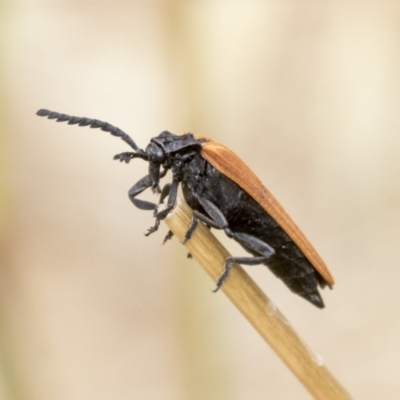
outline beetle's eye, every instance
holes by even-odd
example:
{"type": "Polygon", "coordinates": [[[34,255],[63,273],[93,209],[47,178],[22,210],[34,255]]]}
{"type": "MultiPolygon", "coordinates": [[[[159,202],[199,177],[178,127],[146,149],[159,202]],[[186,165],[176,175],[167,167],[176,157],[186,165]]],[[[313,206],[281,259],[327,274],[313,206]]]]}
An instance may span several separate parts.
{"type": "Polygon", "coordinates": [[[147,155],[148,155],[150,160],[158,163],[162,163],[164,161],[165,157],[165,156],[164,152],[162,148],[153,143],[150,143],[146,150],[147,155]]]}

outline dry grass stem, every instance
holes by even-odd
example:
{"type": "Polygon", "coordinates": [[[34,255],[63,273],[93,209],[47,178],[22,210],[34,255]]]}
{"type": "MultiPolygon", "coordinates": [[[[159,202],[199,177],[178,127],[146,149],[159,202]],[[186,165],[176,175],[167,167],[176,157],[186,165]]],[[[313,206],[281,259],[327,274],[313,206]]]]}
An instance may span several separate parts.
{"type": "MultiPolygon", "coordinates": [[[[322,358],[307,347],[292,328],[290,324],[275,306],[240,266],[235,265],[221,289],[254,327],[316,399],[325,400],[343,400],[351,398],[345,390],[324,365],[322,358]]],[[[189,251],[215,282],[223,271],[224,260],[230,255],[227,251],[208,229],[200,222],[193,236],[185,245],[189,251]]],[[[181,242],[192,220],[192,210],[184,203],[178,199],[176,207],[165,220],[166,224],[181,242]]]]}

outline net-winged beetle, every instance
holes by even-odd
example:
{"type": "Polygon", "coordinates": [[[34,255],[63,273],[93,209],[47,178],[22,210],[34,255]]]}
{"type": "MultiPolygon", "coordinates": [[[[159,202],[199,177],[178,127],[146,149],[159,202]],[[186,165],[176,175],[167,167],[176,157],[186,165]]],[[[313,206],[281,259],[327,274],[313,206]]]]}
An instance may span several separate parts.
{"type": "MultiPolygon", "coordinates": [[[[194,231],[199,219],[209,227],[224,230],[227,236],[237,241],[253,257],[231,257],[226,260],[224,271],[218,280],[216,290],[218,290],[228,276],[232,263],[248,265],[264,264],[293,291],[320,308],[325,307],[317,287],[333,286],[334,280],[325,264],[309,242],[278,202],[243,161],[228,148],[205,137],[191,134],[176,135],[166,131],[151,139],[145,150],[140,149],[130,137],[118,128],[98,120],[67,115],[42,109],[36,113],[57,121],[100,129],[121,138],[135,151],[118,154],[113,158],[127,163],[134,158],[141,158],[149,163],[149,174],[138,181],[129,191],[129,198],[136,207],[143,210],[154,210],[155,225],[148,230],[147,235],[157,230],[160,222],[174,206],[179,185],[181,185],[184,197],[194,213],[193,221],[186,234],[185,241],[189,239],[194,231]],[[158,212],[158,204],[138,199],[137,196],[148,188],[160,194],[160,203],[168,197],[166,209],[158,212]],[[172,182],[160,190],[160,180],[168,170],[172,170],[172,182]]],[[[169,232],[166,239],[173,235],[169,232]]]]}

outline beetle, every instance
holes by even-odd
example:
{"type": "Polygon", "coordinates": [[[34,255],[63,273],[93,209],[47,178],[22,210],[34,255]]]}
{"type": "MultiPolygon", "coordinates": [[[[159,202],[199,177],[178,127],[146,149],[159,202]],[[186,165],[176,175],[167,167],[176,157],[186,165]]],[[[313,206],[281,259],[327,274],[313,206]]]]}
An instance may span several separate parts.
{"type": "MultiPolygon", "coordinates": [[[[115,160],[128,163],[135,158],[139,158],[149,163],[149,173],[135,184],[128,192],[129,198],[136,207],[142,210],[153,210],[156,224],[147,230],[146,236],[157,231],[161,220],[165,218],[174,206],[179,185],[181,186],[184,198],[193,210],[193,217],[191,225],[186,233],[184,242],[188,241],[195,230],[199,220],[203,221],[208,227],[223,230],[227,236],[240,244],[252,256],[242,257],[230,257],[226,259],[223,272],[217,281],[215,292],[219,289],[228,276],[233,263],[252,265],[264,264],[294,292],[321,309],[325,305],[317,288],[332,287],[335,281],[327,267],[316,251],[279,203],[251,170],[236,154],[226,147],[206,137],[189,133],[178,135],[165,131],[151,139],[145,150],[139,148],[129,135],[113,125],[99,120],[73,116],[47,110],[42,108],[37,115],[74,125],[98,128],[120,138],[135,151],[121,153],[114,156],[115,160]],[[160,195],[160,205],[167,198],[167,206],[161,212],[157,204],[136,197],[148,188],[160,195]],[[172,170],[172,182],[160,189],[160,181],[166,174],[168,170],[172,170]]],[[[169,231],[164,242],[174,235],[169,231]]]]}

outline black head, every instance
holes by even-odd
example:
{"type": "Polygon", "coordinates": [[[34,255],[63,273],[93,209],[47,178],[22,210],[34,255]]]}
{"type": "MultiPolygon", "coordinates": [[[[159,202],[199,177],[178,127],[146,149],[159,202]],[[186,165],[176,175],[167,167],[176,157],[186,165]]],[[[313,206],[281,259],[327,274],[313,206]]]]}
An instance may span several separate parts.
{"type": "Polygon", "coordinates": [[[181,135],[176,135],[167,131],[164,131],[156,137],[152,138],[145,151],[145,153],[149,162],[149,173],[153,182],[153,190],[157,190],[160,176],[160,168],[162,167],[167,170],[179,165],[185,161],[192,157],[200,151],[202,140],[194,138],[193,134],[189,133],[181,135]]]}

